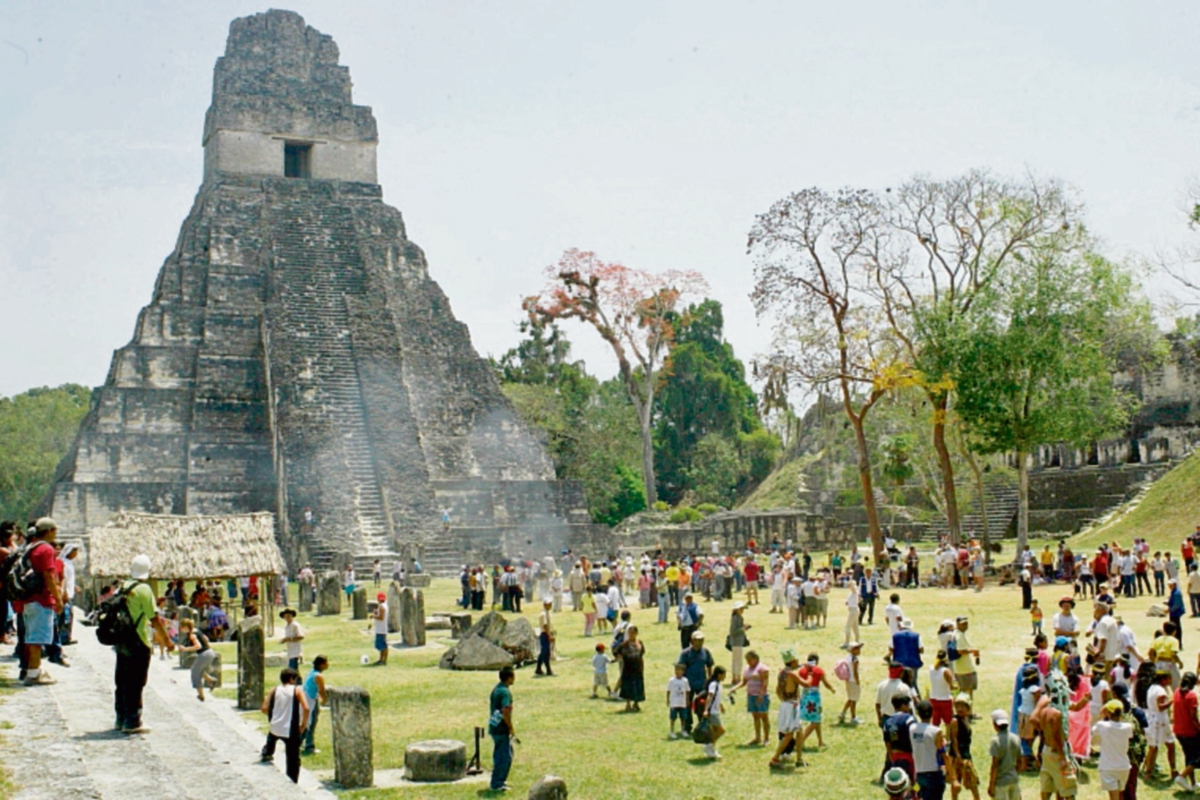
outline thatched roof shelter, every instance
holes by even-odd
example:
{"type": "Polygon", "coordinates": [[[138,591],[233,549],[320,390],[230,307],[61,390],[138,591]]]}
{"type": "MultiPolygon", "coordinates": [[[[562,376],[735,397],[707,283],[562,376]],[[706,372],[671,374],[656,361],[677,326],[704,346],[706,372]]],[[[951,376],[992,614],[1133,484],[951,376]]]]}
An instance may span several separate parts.
{"type": "Polygon", "coordinates": [[[287,569],[275,539],[274,514],[267,512],[246,514],[174,516],[122,511],[117,513],[105,527],[91,529],[88,551],[89,572],[95,577],[116,578],[128,576],[130,563],[137,554],[144,553],[151,559],[151,579],[169,579],[204,580],[282,574],[287,569]]]}

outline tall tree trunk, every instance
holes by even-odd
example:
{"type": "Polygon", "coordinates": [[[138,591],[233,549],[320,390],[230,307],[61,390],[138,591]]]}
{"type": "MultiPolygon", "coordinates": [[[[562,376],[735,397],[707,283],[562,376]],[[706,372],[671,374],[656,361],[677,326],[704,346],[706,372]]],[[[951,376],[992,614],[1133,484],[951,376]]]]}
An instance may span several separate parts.
{"type": "Polygon", "coordinates": [[[657,499],[654,466],[654,454],[651,424],[652,401],[648,400],[637,409],[642,442],[642,462],[644,486],[647,508],[652,508],[657,499]]]}
{"type": "Polygon", "coordinates": [[[1024,551],[1027,543],[1029,528],[1029,475],[1027,454],[1019,449],[1016,453],[1017,462],[1018,486],[1017,541],[1017,548],[1018,558],[1024,551]]]}
{"type": "Polygon", "coordinates": [[[952,543],[957,546],[962,541],[962,535],[956,491],[953,466],[950,453],[945,440],[945,430],[948,401],[948,395],[943,393],[932,398],[934,409],[932,439],[936,453],[942,482],[946,516],[952,543]]]}
{"type": "Polygon", "coordinates": [[[977,458],[964,446],[962,453],[972,471],[974,477],[979,506],[981,511],[982,539],[986,562],[991,563],[990,538],[990,523],[986,507],[986,489],[982,469],[979,465],[977,458]]]}
{"type": "Polygon", "coordinates": [[[854,429],[858,455],[858,467],[867,517],[869,535],[873,551],[875,564],[881,563],[884,547],[877,506],[874,497],[868,445],[865,435],[863,418],[852,413],[847,403],[847,413],[854,429]]]}

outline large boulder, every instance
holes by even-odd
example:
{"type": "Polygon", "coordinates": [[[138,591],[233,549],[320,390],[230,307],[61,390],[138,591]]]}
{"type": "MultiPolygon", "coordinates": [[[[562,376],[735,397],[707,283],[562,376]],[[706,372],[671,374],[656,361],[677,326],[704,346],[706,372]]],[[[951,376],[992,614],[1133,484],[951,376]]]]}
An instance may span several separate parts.
{"type": "Polygon", "coordinates": [[[515,663],[513,656],[505,650],[475,633],[465,638],[444,654],[439,664],[442,669],[469,670],[497,670],[505,666],[511,666],[515,663]]]}
{"type": "Polygon", "coordinates": [[[466,744],[460,741],[444,739],[417,742],[406,746],[404,760],[405,776],[409,781],[426,782],[445,782],[456,781],[465,777],[467,766],[466,744]]]}
{"type": "Polygon", "coordinates": [[[499,644],[503,649],[512,654],[517,664],[522,664],[535,661],[539,648],[538,639],[530,622],[524,617],[515,617],[507,622],[502,634],[499,644]]]}
{"type": "Polygon", "coordinates": [[[499,645],[503,640],[503,635],[508,623],[500,613],[492,611],[485,614],[469,629],[465,638],[471,635],[477,635],[495,644],[499,645]]]}
{"type": "Polygon", "coordinates": [[[562,778],[551,775],[545,775],[536,782],[530,789],[527,796],[528,800],[567,800],[568,794],[566,783],[562,778]]]}

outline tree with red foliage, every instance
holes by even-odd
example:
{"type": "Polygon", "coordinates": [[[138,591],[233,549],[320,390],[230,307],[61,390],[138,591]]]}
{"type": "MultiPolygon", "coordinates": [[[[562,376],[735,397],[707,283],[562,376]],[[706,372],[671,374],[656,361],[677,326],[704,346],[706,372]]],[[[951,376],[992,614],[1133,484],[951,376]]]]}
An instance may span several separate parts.
{"type": "Polygon", "coordinates": [[[707,284],[698,272],[674,270],[653,273],[602,260],[593,252],[569,249],[546,272],[549,282],[540,294],[526,298],[522,306],[531,320],[545,324],[562,319],[577,319],[592,326],[613,351],[617,359],[620,377],[638,417],[643,453],[643,477],[648,508],[656,501],[652,431],[653,401],[661,370],[675,341],[675,325],[681,300],[685,295],[700,294],[707,290],[707,284]]]}

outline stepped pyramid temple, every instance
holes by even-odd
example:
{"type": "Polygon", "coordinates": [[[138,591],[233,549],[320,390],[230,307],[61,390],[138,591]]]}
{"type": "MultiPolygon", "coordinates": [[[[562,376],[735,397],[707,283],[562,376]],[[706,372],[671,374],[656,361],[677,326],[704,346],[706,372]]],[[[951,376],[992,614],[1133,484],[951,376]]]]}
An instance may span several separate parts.
{"type": "Polygon", "coordinates": [[[61,464],[47,505],[66,534],[82,535],[122,509],[184,515],[275,511],[279,541],[293,568],[304,559],[324,566],[421,552],[428,567],[448,569],[470,556],[537,555],[583,542],[608,530],[590,525],[580,485],[557,481],[541,442],[517,416],[427,268],[423,251],[408,239],[400,212],[384,203],[376,172],[377,128],[371,109],[352,102],[350,77],[334,42],[294,13],[275,10],[233,21],[224,56],[218,59],[203,135],[205,177],[173,251],[160,270],[151,302],[140,312],[131,343],[118,350],[72,448],[61,464]]]}

